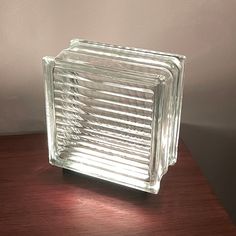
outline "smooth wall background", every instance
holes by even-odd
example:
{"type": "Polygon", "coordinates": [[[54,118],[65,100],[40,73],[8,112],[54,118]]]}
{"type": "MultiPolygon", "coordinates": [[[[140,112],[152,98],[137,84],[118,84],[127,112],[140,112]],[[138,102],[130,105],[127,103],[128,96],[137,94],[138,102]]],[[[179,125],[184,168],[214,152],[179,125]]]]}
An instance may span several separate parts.
{"type": "Polygon", "coordinates": [[[80,1],[10,0],[0,0],[0,127],[0,134],[12,134],[38,132],[45,131],[45,120],[43,82],[41,60],[44,55],[56,56],[63,48],[67,47],[70,39],[79,37],[102,42],[182,54],[187,56],[184,93],[181,136],[193,154],[217,194],[232,217],[236,220],[236,105],[236,11],[236,0],[178,0],[155,0],[120,0],[116,1],[108,0],[93,1],[89,0],[80,1]]]}

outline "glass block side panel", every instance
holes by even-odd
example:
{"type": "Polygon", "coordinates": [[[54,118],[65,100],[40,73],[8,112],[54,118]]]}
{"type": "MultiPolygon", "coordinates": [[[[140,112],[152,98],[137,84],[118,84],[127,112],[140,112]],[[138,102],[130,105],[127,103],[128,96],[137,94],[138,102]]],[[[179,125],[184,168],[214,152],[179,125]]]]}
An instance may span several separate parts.
{"type": "Polygon", "coordinates": [[[46,103],[49,156],[50,163],[57,166],[131,187],[153,193],[158,193],[161,178],[167,170],[169,165],[175,163],[177,155],[177,146],[182,94],[183,56],[166,54],[132,48],[127,48],[75,39],[71,41],[70,48],[63,50],[56,58],[46,56],[43,60],[44,68],[46,103]]]}

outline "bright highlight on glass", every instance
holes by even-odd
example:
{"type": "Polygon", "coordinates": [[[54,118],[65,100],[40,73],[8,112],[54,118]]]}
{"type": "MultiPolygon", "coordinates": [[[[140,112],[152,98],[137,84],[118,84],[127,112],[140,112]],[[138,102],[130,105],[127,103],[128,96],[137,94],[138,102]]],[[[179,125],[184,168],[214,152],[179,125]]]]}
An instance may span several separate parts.
{"type": "Polygon", "coordinates": [[[45,84],[46,107],[49,154],[49,162],[53,165],[113,182],[152,193],[158,193],[161,178],[166,172],[169,165],[173,165],[176,161],[183,86],[182,82],[183,76],[184,56],[118,46],[77,39],[71,41],[69,48],[65,49],[56,57],[43,57],[45,84]]]}

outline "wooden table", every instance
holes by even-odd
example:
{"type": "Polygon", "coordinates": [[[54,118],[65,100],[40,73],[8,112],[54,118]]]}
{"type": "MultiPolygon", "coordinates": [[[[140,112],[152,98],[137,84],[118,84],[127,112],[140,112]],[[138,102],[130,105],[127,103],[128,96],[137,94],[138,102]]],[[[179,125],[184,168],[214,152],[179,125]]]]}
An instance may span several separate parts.
{"type": "Polygon", "coordinates": [[[209,187],[196,164],[183,144],[180,145],[178,162],[175,166],[170,168],[168,173],[164,176],[159,194],[155,195],[149,194],[81,175],[76,175],[72,172],[64,171],[56,167],[51,167],[48,163],[46,137],[42,134],[34,135],[25,135],[0,137],[0,235],[101,235],[175,235],[205,235],[209,236],[222,235],[236,235],[235,227],[209,187]]]}

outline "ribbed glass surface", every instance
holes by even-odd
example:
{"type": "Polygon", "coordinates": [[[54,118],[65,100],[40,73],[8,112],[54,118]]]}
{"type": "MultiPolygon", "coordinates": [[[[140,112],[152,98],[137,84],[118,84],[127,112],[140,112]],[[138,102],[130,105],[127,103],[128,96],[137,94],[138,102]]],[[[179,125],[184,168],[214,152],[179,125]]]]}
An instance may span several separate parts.
{"type": "Polygon", "coordinates": [[[56,58],[44,57],[44,68],[45,80],[49,152],[51,164],[142,190],[154,193],[158,193],[161,177],[166,172],[169,165],[175,163],[178,134],[182,92],[183,57],[176,55],[161,54],[156,52],[97,43],[84,40],[72,40],[69,48],[62,51],[56,58]]]}

